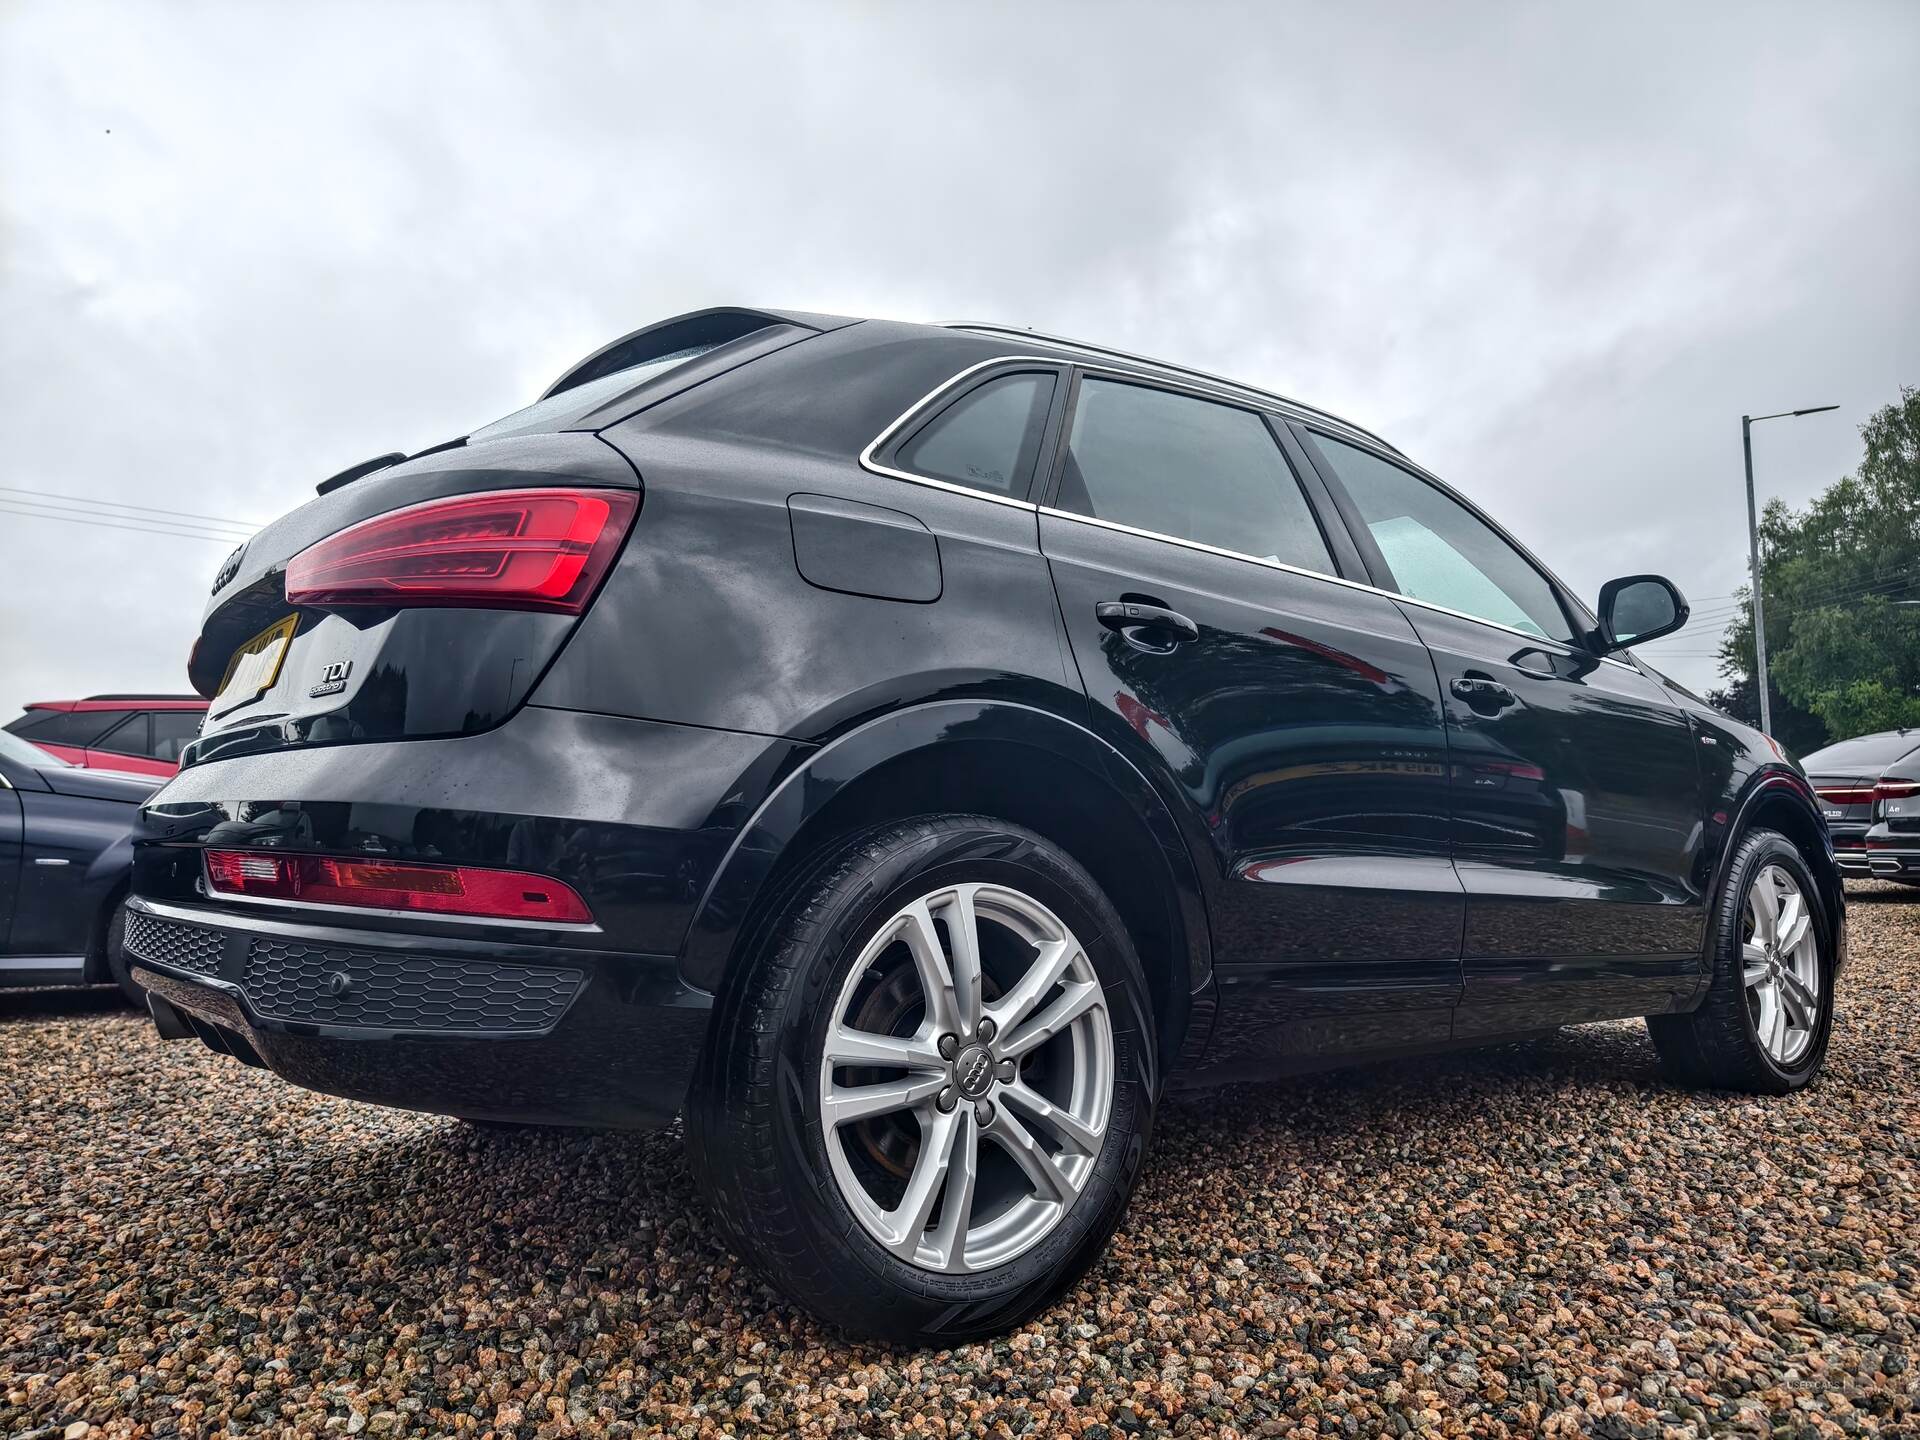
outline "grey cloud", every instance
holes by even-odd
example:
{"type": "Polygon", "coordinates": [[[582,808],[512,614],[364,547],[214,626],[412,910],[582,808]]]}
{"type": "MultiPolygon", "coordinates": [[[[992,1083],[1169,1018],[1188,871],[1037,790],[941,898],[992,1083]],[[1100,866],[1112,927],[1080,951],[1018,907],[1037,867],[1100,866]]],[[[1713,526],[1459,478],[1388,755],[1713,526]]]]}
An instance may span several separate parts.
{"type": "MultiPolygon", "coordinates": [[[[368,454],[434,443],[518,407],[571,360],[646,319],[725,300],[932,319],[991,318],[1079,335],[1237,374],[1355,415],[1473,493],[1587,594],[1620,569],[1661,568],[1701,598],[1733,591],[1744,556],[1737,425],[1740,412],[1837,400],[1844,414],[1769,427],[1757,436],[1763,489],[1799,502],[1853,465],[1858,420],[1920,376],[1920,99],[1909,82],[1920,17],[1911,5],[1632,7],[704,7],[425,5],[311,8],[23,3],[0,18],[0,407],[9,484],[261,521],[304,498],[316,478],[368,454]]],[[[181,683],[182,662],[220,546],[0,514],[0,713],[34,696],[181,683]]],[[[1712,632],[1665,647],[1675,674],[1708,682],[1712,632]]]]}

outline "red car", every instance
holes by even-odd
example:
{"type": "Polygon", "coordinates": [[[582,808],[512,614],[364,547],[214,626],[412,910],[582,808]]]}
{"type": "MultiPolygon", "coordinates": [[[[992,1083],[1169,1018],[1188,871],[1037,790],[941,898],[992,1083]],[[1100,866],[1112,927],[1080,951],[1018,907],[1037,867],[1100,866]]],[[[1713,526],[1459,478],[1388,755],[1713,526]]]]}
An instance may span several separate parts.
{"type": "Polygon", "coordinates": [[[198,696],[109,694],[79,700],[34,702],[3,728],[73,766],[169,778],[177,771],[181,749],[198,736],[209,702],[198,696]]]}

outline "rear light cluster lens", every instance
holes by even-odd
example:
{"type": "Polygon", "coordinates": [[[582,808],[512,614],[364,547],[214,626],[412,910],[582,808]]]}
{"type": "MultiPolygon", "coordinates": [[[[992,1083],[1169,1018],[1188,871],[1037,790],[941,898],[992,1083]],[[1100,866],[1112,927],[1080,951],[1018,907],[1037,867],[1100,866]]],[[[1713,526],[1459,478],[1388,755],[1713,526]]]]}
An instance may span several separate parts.
{"type": "Polygon", "coordinates": [[[1871,786],[1857,788],[1822,788],[1816,792],[1821,799],[1831,804],[1842,805],[1871,803],[1875,796],[1875,791],[1871,786]]]}
{"type": "Polygon", "coordinates": [[[287,566],[286,598],[292,604],[317,606],[464,607],[542,610],[576,615],[582,612],[619,548],[638,504],[635,493],[615,490],[525,489],[496,491],[427,502],[365,520],[298,553],[287,566]]]}
{"type": "Polygon", "coordinates": [[[204,853],[208,885],[215,894],[414,912],[534,920],[571,924],[591,923],[591,912],[576,890],[551,878],[515,871],[247,851],[211,850],[204,853]]]}
{"type": "Polygon", "coordinates": [[[1882,779],[1875,785],[1872,794],[1875,799],[1905,798],[1920,794],[1920,781],[1882,779]]]}

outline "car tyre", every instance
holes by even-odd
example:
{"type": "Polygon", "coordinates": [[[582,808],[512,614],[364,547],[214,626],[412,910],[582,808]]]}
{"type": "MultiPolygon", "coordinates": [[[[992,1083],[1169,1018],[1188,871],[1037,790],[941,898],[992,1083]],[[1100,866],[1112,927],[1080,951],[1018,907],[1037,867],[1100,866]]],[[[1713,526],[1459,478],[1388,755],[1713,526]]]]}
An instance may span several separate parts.
{"type": "Polygon", "coordinates": [[[1648,1028],[1667,1076],[1689,1086],[1778,1095],[1803,1088],[1820,1071],[1831,1034],[1834,1000],[1833,935],[1812,875],[1795,846],[1778,832],[1755,828],[1740,839],[1712,917],[1711,978],[1705,1001],[1690,1014],[1646,1017],[1648,1028]]]}
{"type": "Polygon", "coordinates": [[[105,931],[103,944],[104,956],[109,974],[129,1003],[144,1013],[148,1008],[147,991],[132,977],[129,959],[125,946],[126,906],[123,898],[114,903],[105,931]]]}
{"type": "Polygon", "coordinates": [[[892,1342],[949,1343],[1006,1331],[1051,1302],[1094,1263],[1122,1216],[1148,1145],[1158,1092],[1152,1013],[1141,965],[1118,913],[1081,865],[1042,836],[995,818],[943,815],[889,824],[843,840],[789,879],[723,990],[688,1108],[687,1141],[692,1170],[721,1232],[784,1293],[842,1330],[892,1342]],[[894,1067],[842,1063],[894,1047],[912,1063],[894,1067]],[[881,1094],[913,1103],[869,1114],[881,1094]]]}

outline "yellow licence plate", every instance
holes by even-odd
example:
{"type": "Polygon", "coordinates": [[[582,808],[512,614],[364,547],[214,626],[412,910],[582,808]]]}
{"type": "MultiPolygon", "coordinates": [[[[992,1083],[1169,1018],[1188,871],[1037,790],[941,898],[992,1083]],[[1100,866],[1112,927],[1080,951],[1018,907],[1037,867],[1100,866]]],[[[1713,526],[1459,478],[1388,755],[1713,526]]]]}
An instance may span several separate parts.
{"type": "Polygon", "coordinates": [[[292,614],[283,618],[251,638],[236,650],[230,660],[220,687],[210,705],[210,715],[217,716],[256,698],[275,683],[291,638],[298,624],[298,614],[292,614]]]}

